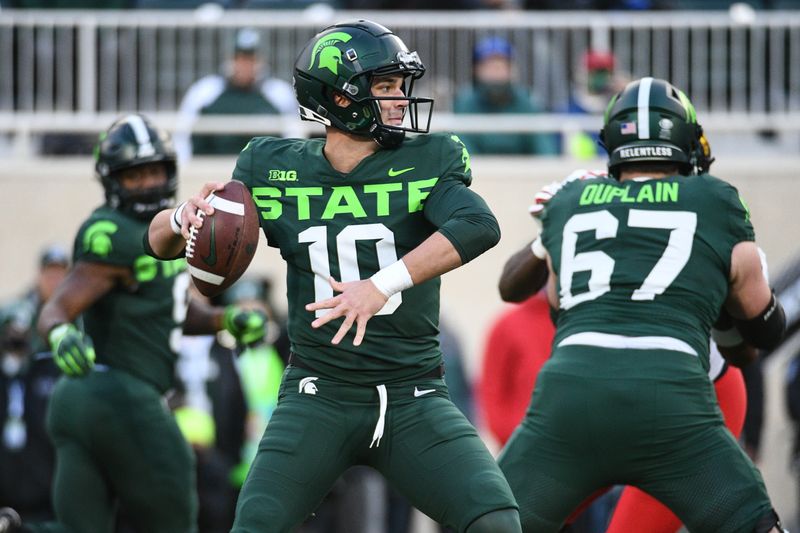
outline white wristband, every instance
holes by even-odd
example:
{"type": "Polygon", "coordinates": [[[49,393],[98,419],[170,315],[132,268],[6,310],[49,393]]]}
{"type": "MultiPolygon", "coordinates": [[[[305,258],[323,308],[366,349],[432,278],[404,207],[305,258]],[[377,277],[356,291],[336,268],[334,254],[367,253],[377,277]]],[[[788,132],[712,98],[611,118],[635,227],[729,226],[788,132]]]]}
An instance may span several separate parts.
{"type": "Polygon", "coordinates": [[[377,289],[388,298],[397,293],[413,286],[413,281],[407,268],[401,259],[375,273],[370,279],[377,289]]]}
{"type": "Polygon", "coordinates": [[[724,330],[720,330],[713,328],[711,330],[711,338],[718,346],[723,348],[736,346],[743,343],[744,340],[736,327],[731,327],[730,329],[724,330]]]}
{"type": "Polygon", "coordinates": [[[545,260],[547,255],[547,251],[543,245],[541,237],[537,237],[531,244],[531,250],[534,256],[541,260],[545,260]]]}
{"type": "Polygon", "coordinates": [[[182,226],[181,221],[182,213],[185,207],[187,202],[183,202],[175,209],[170,217],[170,225],[173,232],[177,235],[181,235],[182,226]]]}

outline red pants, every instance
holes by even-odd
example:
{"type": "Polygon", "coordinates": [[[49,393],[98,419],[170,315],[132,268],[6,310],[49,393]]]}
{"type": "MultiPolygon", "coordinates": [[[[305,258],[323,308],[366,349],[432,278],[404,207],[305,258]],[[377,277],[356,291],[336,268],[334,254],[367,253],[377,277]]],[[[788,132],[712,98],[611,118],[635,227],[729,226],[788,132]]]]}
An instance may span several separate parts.
{"type": "MultiPolygon", "coordinates": [[[[636,488],[628,486],[623,491],[612,517],[607,533],[675,533],[681,526],[681,521],[665,506],[647,494],[636,488]]],[[[724,375],[715,382],[716,395],[727,427],[737,439],[741,433],[746,411],[746,392],[741,370],[730,365],[724,375]]]]}

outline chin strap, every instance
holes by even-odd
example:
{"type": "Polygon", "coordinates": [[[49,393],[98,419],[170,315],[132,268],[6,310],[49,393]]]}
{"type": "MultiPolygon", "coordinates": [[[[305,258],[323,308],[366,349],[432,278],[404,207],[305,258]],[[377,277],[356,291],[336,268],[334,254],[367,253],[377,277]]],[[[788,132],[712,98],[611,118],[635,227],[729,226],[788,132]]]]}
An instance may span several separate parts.
{"type": "Polygon", "coordinates": [[[375,142],[383,148],[392,149],[398,147],[403,141],[405,136],[405,132],[387,128],[380,125],[375,125],[371,133],[371,135],[375,142]]]}

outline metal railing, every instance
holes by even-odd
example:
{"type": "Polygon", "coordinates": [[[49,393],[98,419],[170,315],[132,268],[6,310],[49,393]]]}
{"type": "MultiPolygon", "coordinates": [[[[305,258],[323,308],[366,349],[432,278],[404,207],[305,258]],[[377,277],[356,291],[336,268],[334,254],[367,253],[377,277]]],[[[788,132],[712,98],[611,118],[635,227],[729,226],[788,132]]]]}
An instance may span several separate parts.
{"type": "MultiPolygon", "coordinates": [[[[495,131],[498,122],[447,116],[456,89],[471,82],[473,44],[487,34],[503,35],[513,43],[520,84],[530,87],[546,111],[556,114],[567,108],[570,88],[578,76],[587,49],[606,49],[616,55],[617,69],[633,78],[648,75],[666,78],[686,91],[704,117],[731,130],[751,128],[754,122],[779,130],[800,131],[800,11],[759,12],[745,23],[732,20],[726,12],[589,13],[585,12],[357,12],[229,11],[216,16],[190,11],[38,11],[0,10],[0,131],[20,134],[50,130],[97,131],[122,112],[141,110],[170,126],[183,93],[192,82],[205,75],[219,72],[232,51],[234,31],[243,26],[256,27],[262,35],[261,50],[271,75],[289,80],[296,53],[315,32],[332,22],[364,16],[390,26],[412,48],[418,50],[429,71],[419,85],[418,94],[432,94],[436,99],[436,130],[455,125],[459,131],[482,128],[488,121],[495,131]]],[[[596,125],[596,117],[543,116],[504,120],[502,128],[517,131],[561,131],[585,119],[596,125]]],[[[213,127],[245,132],[254,126],[239,118],[228,126],[218,121],[213,127]]]]}

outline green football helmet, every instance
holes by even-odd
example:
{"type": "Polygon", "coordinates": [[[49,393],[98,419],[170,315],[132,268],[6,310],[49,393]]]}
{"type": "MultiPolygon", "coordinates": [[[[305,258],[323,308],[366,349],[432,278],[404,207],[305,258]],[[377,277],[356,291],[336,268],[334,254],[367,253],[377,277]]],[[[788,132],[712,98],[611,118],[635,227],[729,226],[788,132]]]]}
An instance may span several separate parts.
{"type": "Polygon", "coordinates": [[[177,173],[176,154],[171,139],[167,133],[155,126],[143,116],[138,114],[131,114],[116,120],[106,132],[101,133],[94,152],[96,173],[104,188],[107,204],[111,207],[128,213],[138,218],[149,219],[161,210],[173,206],[177,190],[177,173]],[[119,182],[118,175],[121,170],[149,163],[164,163],[168,179],[165,185],[138,191],[126,190],[119,182]]]}
{"type": "Polygon", "coordinates": [[[296,62],[293,81],[302,119],[321,123],[352,134],[371,137],[381,146],[391,148],[398,146],[404,138],[406,132],[425,133],[429,130],[433,98],[412,97],[414,82],[425,74],[425,68],[416,52],[410,52],[402,40],[382,25],[366,20],[358,20],[332,25],[316,35],[300,53],[296,62]],[[404,100],[408,102],[407,113],[411,127],[384,124],[381,119],[380,100],[404,100]],[[373,77],[397,74],[404,76],[403,97],[377,97],[372,95],[371,86],[373,77]],[[337,106],[333,99],[335,92],[345,96],[352,102],[346,107],[337,106]],[[427,120],[420,121],[419,104],[428,105],[427,120]]]}
{"type": "Polygon", "coordinates": [[[694,107],[686,95],[666,81],[650,77],[646,77],[630,83],[618,94],[613,97],[606,109],[603,128],[600,133],[600,142],[609,154],[608,168],[611,175],[618,177],[620,168],[626,164],[662,162],[675,164],[683,175],[707,172],[713,160],[709,145],[697,120],[694,107]]]}

